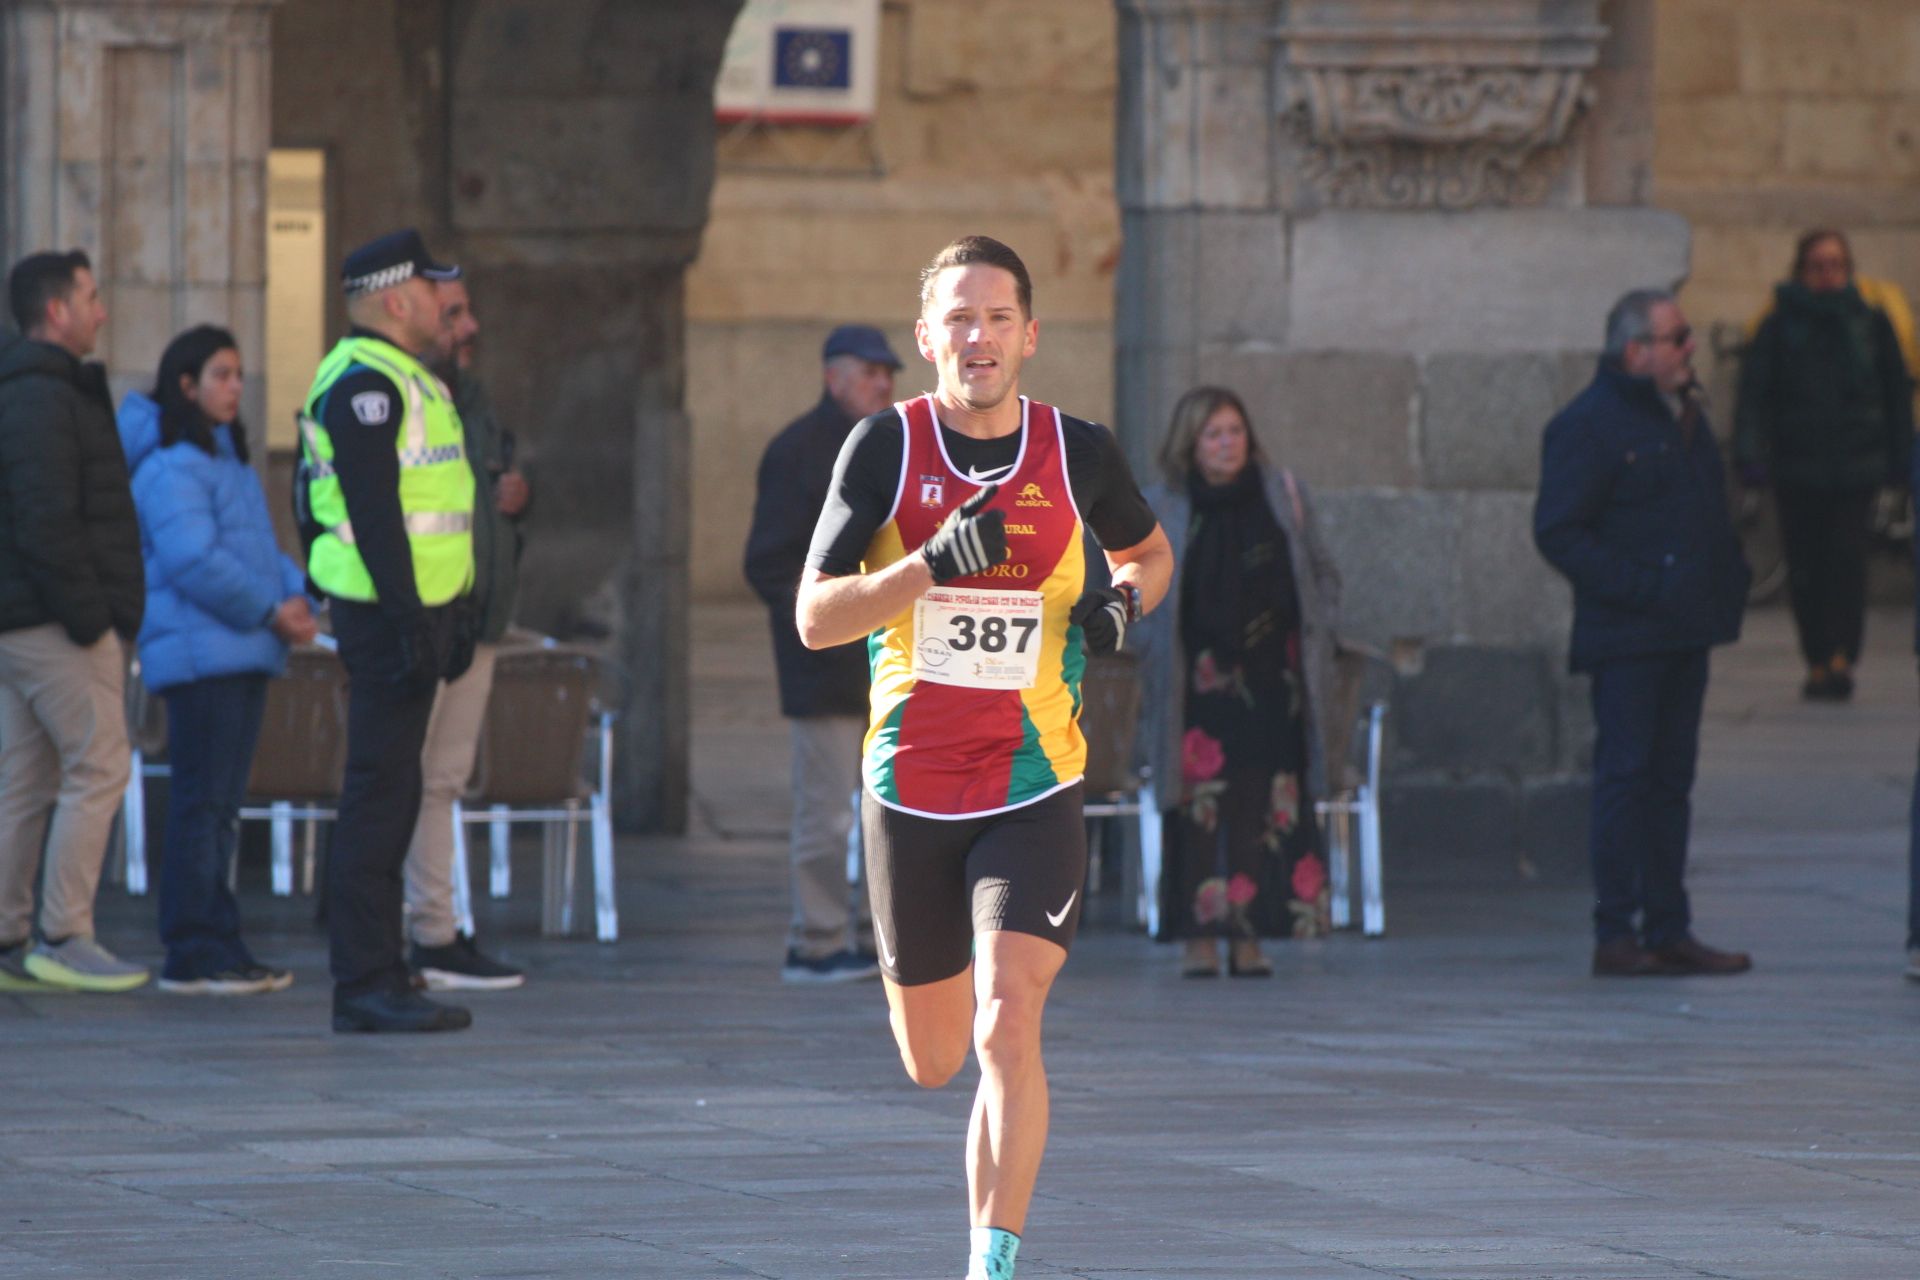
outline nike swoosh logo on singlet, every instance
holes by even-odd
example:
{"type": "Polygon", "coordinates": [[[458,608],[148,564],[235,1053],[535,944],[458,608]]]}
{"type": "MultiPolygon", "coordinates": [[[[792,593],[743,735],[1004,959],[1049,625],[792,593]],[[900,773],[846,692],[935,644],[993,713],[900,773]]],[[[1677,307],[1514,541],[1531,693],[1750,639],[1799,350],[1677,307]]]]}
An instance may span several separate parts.
{"type": "Polygon", "coordinates": [[[1014,469],[1014,464],[1009,464],[976,472],[973,468],[960,469],[960,476],[975,485],[984,485],[1002,479],[1011,474],[1014,469]]]}

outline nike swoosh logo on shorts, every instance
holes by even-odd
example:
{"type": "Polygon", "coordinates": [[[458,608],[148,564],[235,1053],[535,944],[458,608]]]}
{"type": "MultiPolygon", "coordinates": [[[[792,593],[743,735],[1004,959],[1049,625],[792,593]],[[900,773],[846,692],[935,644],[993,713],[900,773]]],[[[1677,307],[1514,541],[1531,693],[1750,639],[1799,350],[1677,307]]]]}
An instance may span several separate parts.
{"type": "Polygon", "coordinates": [[[895,968],[895,957],[888,947],[884,934],[876,922],[874,926],[874,934],[881,958],[886,967],[895,968]]]}
{"type": "Polygon", "coordinates": [[[1044,913],[1051,926],[1057,928],[1061,927],[1070,910],[1077,896],[1077,888],[1057,914],[1053,913],[1044,913]]]}

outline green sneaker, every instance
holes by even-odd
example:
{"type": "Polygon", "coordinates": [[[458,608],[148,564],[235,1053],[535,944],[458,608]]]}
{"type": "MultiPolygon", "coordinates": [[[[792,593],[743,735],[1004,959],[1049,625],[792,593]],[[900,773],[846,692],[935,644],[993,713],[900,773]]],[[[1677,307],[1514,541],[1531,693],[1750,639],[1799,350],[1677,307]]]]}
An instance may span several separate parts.
{"type": "Polygon", "coordinates": [[[0,992],[48,992],[56,990],[34,978],[25,968],[25,959],[30,945],[24,941],[8,947],[0,947],[0,992]]]}
{"type": "Polygon", "coordinates": [[[139,987],[148,980],[149,972],[145,967],[120,960],[91,937],[76,935],[58,944],[41,942],[30,950],[24,962],[26,973],[46,984],[71,990],[94,992],[123,992],[139,987]]]}

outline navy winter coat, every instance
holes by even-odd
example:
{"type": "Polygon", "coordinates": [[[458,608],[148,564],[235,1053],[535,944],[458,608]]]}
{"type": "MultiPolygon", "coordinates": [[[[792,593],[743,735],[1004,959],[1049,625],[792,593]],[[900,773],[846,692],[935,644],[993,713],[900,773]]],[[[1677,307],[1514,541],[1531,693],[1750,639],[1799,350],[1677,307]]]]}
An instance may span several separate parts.
{"type": "Polygon", "coordinates": [[[1729,517],[1721,455],[1703,415],[1687,438],[1650,380],[1631,376],[1604,359],[1592,383],[1547,424],[1544,435],[1541,480],[1534,516],[1535,543],[1543,556],[1571,582],[1575,599],[1569,666],[1578,673],[1608,659],[1709,647],[1737,640],[1751,575],[1729,517]]]}
{"type": "Polygon", "coordinates": [[[215,456],[184,440],[161,448],[158,405],[145,395],[131,394],[121,404],[118,427],[130,467],[146,576],[147,610],[138,637],[143,682],[156,691],[200,679],[248,673],[282,674],[287,647],[265,624],[278,603],[303,591],[304,575],[279,549],[258,475],[234,454],[228,428],[214,427],[215,456]]]}
{"type": "Polygon", "coordinates": [[[784,428],[769,445],[760,463],[755,506],[744,561],[745,578],[767,606],[783,717],[850,716],[867,717],[869,673],[866,643],[860,641],[811,651],[800,641],[794,616],[796,596],[814,528],[827,497],[840,448],[855,424],[825,393],[814,408],[784,428]]]}

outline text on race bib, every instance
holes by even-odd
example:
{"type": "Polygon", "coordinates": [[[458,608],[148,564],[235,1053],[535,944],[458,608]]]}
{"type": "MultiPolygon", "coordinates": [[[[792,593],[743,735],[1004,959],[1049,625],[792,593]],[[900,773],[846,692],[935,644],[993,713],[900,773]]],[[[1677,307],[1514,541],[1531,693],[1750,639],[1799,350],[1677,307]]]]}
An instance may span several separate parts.
{"type": "Polygon", "coordinates": [[[1037,683],[1042,642],[1043,602],[1039,591],[1011,591],[958,587],[933,587],[915,605],[913,672],[916,679],[957,686],[986,689],[1028,689],[1037,683]]]}

